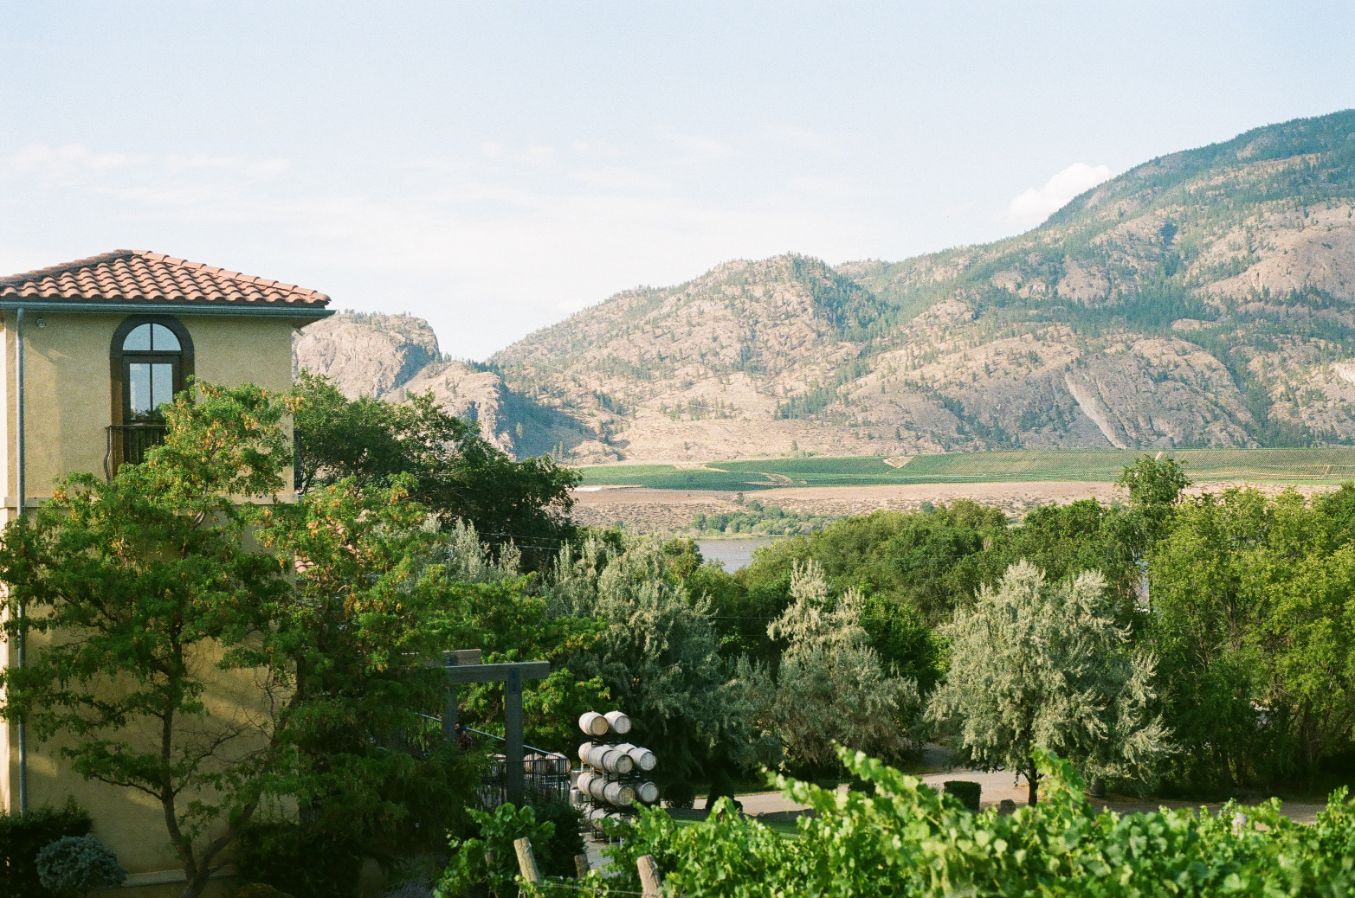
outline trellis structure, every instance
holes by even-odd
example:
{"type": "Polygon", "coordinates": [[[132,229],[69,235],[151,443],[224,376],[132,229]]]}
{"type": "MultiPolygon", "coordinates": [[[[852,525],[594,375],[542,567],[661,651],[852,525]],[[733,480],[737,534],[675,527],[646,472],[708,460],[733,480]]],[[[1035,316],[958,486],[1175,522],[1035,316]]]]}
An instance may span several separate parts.
{"type": "Polygon", "coordinates": [[[458,686],[483,682],[503,682],[505,697],[505,789],[508,802],[521,805],[525,792],[525,781],[522,694],[523,681],[544,678],[550,671],[549,661],[482,663],[481,649],[447,652],[444,659],[448,687],[442,722],[444,737],[453,738],[458,717],[458,686]]]}

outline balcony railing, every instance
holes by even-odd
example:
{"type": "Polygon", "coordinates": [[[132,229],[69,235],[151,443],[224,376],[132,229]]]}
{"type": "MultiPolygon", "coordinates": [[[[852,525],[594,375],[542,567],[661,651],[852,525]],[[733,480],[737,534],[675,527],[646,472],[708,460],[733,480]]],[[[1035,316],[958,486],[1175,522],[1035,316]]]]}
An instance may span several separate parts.
{"type": "Polygon", "coordinates": [[[161,423],[136,423],[138,424],[112,425],[107,427],[107,447],[104,463],[105,475],[111,479],[120,465],[124,463],[138,464],[144,461],[147,452],[152,448],[162,443],[166,433],[166,426],[161,423]]]}

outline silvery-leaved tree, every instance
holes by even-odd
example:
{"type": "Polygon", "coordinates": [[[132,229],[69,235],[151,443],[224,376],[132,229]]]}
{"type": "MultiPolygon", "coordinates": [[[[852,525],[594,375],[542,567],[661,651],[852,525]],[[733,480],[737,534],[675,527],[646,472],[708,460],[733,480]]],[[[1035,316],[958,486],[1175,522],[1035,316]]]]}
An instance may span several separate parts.
{"type": "Polygon", "coordinates": [[[663,788],[697,779],[724,783],[732,770],[748,766],[755,760],[748,693],[719,653],[719,642],[707,600],[691,596],[670,570],[660,542],[649,539],[633,540],[620,549],[590,538],[579,547],[566,549],[559,557],[549,586],[554,613],[593,618],[601,627],[596,640],[580,648],[567,663],[577,677],[595,676],[605,683],[616,706],[630,714],[636,725],[634,740],[653,749],[661,761],[655,773],[663,788]]]}
{"type": "Polygon", "coordinates": [[[771,688],[764,691],[763,725],[777,736],[789,761],[820,766],[836,759],[835,743],[887,758],[899,758],[916,746],[915,732],[922,705],[915,681],[896,676],[883,665],[860,622],[864,601],[860,591],[848,589],[836,597],[831,593],[821,566],[815,560],[796,564],[791,577],[791,605],[768,628],[769,637],[786,642],[771,688]]]}
{"type": "Polygon", "coordinates": [[[981,588],[971,609],[963,609],[940,631],[950,642],[950,668],[946,679],[933,695],[927,713],[934,722],[953,730],[967,759],[981,768],[1008,768],[1027,778],[1030,804],[1037,801],[1039,774],[1034,760],[1037,747],[1072,761],[1087,776],[1148,782],[1170,750],[1168,733],[1160,719],[1152,713],[1154,660],[1131,646],[1127,629],[1118,625],[1103,576],[1085,572],[1069,582],[1050,583],[1038,568],[1025,561],[1010,566],[998,586],[981,588]]]}

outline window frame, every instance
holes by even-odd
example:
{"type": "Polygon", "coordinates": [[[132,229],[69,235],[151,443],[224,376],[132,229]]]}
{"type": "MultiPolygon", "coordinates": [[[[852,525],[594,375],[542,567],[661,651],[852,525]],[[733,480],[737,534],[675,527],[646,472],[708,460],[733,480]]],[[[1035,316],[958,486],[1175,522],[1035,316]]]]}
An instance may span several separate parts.
{"type": "Polygon", "coordinates": [[[111,422],[115,427],[137,422],[128,421],[131,407],[129,365],[133,362],[161,363],[168,362],[174,365],[173,372],[172,393],[176,394],[183,390],[194,373],[194,348],[190,334],[180,321],[170,316],[137,315],[124,319],[115,330],[110,347],[111,389],[111,422]],[[152,350],[124,350],[124,343],[133,330],[147,324],[164,326],[179,340],[180,349],[177,353],[152,350]]]}

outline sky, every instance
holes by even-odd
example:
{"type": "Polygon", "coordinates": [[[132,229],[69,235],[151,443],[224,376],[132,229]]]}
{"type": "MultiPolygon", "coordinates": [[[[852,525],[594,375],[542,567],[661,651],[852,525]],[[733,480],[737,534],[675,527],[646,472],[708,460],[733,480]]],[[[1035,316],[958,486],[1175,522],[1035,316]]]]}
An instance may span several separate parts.
{"type": "Polygon", "coordinates": [[[413,313],[431,321],[448,356],[480,360],[525,335],[632,286],[679,284],[728,259],[798,252],[835,263],[864,258],[895,260],[960,244],[990,241],[1029,229],[1081,190],[1156,156],[1229,138],[1255,126],[1355,107],[1355,3],[1344,2],[937,2],[536,2],[100,2],[25,3],[0,1],[0,274],[19,272],[119,248],[148,249],[325,291],[336,308],[413,313]]]}

